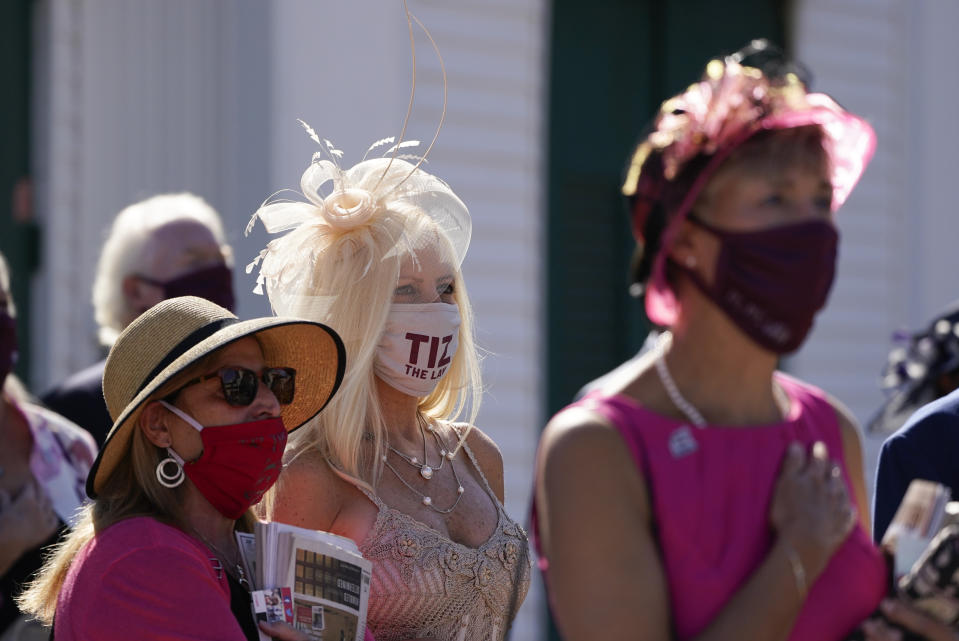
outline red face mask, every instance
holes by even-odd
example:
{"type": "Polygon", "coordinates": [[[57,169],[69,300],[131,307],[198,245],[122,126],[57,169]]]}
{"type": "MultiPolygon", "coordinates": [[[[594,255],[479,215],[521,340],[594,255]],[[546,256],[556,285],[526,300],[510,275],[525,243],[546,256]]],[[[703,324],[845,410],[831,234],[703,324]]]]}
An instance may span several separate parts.
{"type": "Polygon", "coordinates": [[[196,461],[186,462],[168,447],[168,453],[181,464],[187,477],[191,480],[203,496],[222,514],[232,520],[238,519],[253,505],[259,502],[263,495],[276,481],[282,468],[282,458],[287,440],[287,433],[281,417],[230,425],[205,427],[171,404],[161,401],[164,406],[200,432],[203,448],[201,456],[196,461]]]}

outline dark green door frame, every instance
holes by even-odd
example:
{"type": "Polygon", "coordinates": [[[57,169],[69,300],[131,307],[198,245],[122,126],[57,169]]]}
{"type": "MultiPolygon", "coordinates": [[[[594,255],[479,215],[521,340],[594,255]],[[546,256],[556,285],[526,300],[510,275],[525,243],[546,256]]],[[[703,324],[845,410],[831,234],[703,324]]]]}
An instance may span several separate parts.
{"type": "Polygon", "coordinates": [[[0,147],[0,249],[9,261],[12,278],[12,291],[18,314],[18,334],[20,345],[20,360],[15,371],[26,380],[29,372],[30,280],[38,264],[37,228],[32,221],[29,182],[30,113],[32,28],[31,23],[32,0],[7,0],[0,4],[0,86],[5,88],[5,99],[0,102],[0,129],[2,136],[0,147]]]}
{"type": "Polygon", "coordinates": [[[554,0],[553,9],[549,123],[547,240],[547,290],[548,334],[546,360],[548,417],[568,402],[581,385],[631,356],[641,344],[648,327],[640,304],[627,295],[627,267],[634,245],[619,192],[623,165],[636,140],[661,102],[699,77],[708,59],[716,54],[735,51],[756,36],[785,43],[787,0],[595,0],[587,4],[576,0],[554,0]]]}

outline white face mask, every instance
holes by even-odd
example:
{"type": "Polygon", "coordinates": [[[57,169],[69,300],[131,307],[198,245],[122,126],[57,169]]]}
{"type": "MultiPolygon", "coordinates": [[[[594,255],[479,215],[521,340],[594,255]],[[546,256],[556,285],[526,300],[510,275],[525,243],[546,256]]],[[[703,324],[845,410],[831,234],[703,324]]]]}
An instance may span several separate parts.
{"type": "Polygon", "coordinates": [[[458,308],[455,304],[441,303],[422,304],[393,304],[387,319],[384,333],[378,346],[373,369],[378,377],[395,389],[411,396],[422,397],[431,393],[440,380],[447,372],[458,345],[458,330],[461,321],[458,308]]]}

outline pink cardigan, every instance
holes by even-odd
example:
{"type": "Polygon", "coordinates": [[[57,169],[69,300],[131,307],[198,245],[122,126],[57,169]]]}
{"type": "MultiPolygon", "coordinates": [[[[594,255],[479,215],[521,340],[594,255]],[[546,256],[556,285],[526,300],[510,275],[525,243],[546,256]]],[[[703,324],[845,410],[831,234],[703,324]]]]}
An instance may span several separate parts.
{"type": "Polygon", "coordinates": [[[225,573],[218,577],[202,544],[179,530],[147,517],[139,517],[122,521],[101,532],[81,550],[71,566],[58,599],[55,622],[55,641],[67,641],[96,639],[100,641],[245,641],[245,637],[230,608],[230,592],[225,573]]]}
{"type": "MultiPolygon", "coordinates": [[[[212,566],[207,549],[198,541],[179,530],[148,517],[139,517],[122,521],[101,532],[81,550],[71,566],[58,599],[55,623],[55,641],[75,641],[92,639],[106,641],[247,641],[230,608],[230,590],[225,573],[218,577],[212,566]]],[[[375,641],[368,628],[363,640],[375,641]]]]}

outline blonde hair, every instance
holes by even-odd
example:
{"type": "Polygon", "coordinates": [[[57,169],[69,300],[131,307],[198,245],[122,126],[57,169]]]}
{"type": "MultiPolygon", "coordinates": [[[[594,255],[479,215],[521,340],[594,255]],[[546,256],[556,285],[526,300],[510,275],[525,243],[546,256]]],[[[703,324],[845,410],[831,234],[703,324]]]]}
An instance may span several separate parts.
{"type": "MultiPolygon", "coordinates": [[[[125,452],[95,500],[84,507],[76,526],[68,535],[52,548],[37,576],[15,600],[21,611],[48,625],[53,621],[59,594],[71,566],[77,555],[96,535],[116,523],[133,517],[146,516],[184,530],[187,521],[183,507],[184,485],[170,489],[159,484],[155,471],[157,464],[168,455],[166,451],[149,442],[137,421],[125,452]]],[[[184,382],[203,370],[214,352],[195,363],[160,388],[147,402],[160,399],[172,393],[184,382]]],[[[236,529],[250,531],[253,523],[252,513],[248,512],[237,521],[236,529]]]]}
{"type": "MultiPolygon", "coordinates": [[[[347,355],[344,381],[330,404],[308,424],[290,436],[289,458],[314,449],[331,463],[336,473],[372,490],[382,470],[381,455],[387,451],[386,428],[380,407],[374,371],[376,351],[391,307],[402,261],[428,248],[449,256],[455,254],[447,238],[420,207],[398,200],[378,208],[368,223],[343,231],[321,221],[304,225],[270,243],[264,255],[262,273],[272,305],[278,314],[299,316],[328,324],[343,337],[347,355]],[[372,434],[373,451],[362,447],[372,434]]],[[[482,393],[479,359],[474,339],[472,310],[459,268],[454,275],[454,300],[460,312],[459,346],[448,370],[433,392],[419,400],[418,410],[430,418],[452,421],[464,418],[471,427],[478,412],[482,393]]],[[[276,490],[271,488],[259,510],[269,516],[276,490]]]]}
{"type": "Polygon", "coordinates": [[[190,193],[157,195],[127,206],[115,218],[100,254],[92,290],[92,300],[96,321],[99,327],[98,336],[102,345],[111,346],[128,321],[131,312],[123,292],[123,279],[140,272],[146,275],[157,249],[153,241],[157,230],[172,223],[182,221],[195,221],[208,228],[221,248],[228,266],[232,259],[231,251],[226,242],[222,222],[217,212],[202,198],[190,193]]]}

